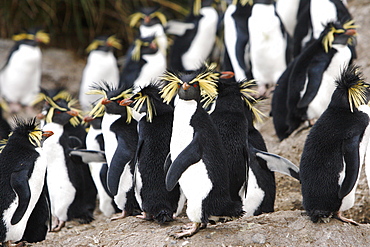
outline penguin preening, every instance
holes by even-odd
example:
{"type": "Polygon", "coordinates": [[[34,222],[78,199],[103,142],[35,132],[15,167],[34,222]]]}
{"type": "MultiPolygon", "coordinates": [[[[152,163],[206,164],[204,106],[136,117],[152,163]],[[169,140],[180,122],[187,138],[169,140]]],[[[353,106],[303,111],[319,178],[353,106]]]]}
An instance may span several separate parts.
{"type": "Polygon", "coordinates": [[[8,102],[10,111],[14,113],[19,112],[24,105],[31,110],[33,101],[34,101],[40,91],[41,77],[42,72],[41,67],[42,54],[39,45],[41,43],[49,44],[49,35],[39,29],[30,29],[30,30],[22,32],[13,36],[13,40],[16,41],[15,45],[12,47],[6,63],[0,72],[0,90],[2,98],[7,102],[8,102]]]}
{"type": "Polygon", "coordinates": [[[70,151],[75,147],[84,148],[83,141],[86,137],[86,131],[80,124],[80,116],[79,111],[72,106],[77,102],[69,97],[55,101],[47,95],[44,95],[45,100],[49,107],[45,119],[46,123],[43,127],[43,130],[50,130],[54,132],[54,135],[46,140],[43,147],[48,162],[47,173],[47,183],[49,191],[51,204],[52,214],[54,218],[53,222],[52,231],[58,231],[64,226],[65,222],[74,219],[78,219],[80,223],[90,223],[93,219],[93,212],[95,208],[96,198],[97,193],[88,165],[82,161],[81,157],[70,155],[70,151]]]}
{"type": "Polygon", "coordinates": [[[102,132],[104,140],[106,159],[108,167],[107,176],[107,186],[110,192],[114,197],[115,203],[122,212],[122,215],[111,219],[119,219],[137,213],[139,206],[135,198],[133,182],[134,176],[134,159],[138,141],[137,122],[133,117],[132,109],[128,106],[120,106],[120,102],[124,99],[131,97],[131,88],[126,90],[111,88],[107,83],[99,83],[94,86],[94,90],[91,90],[90,93],[103,95],[103,99],[96,105],[89,115],[95,117],[103,112],[102,125],[102,132]]]}
{"type": "Polygon", "coordinates": [[[119,71],[116,58],[114,54],[114,49],[121,49],[121,45],[114,35],[110,36],[100,36],[94,39],[92,43],[85,49],[89,53],[86,65],[83,71],[80,88],[79,97],[79,101],[81,105],[83,111],[90,111],[93,103],[94,103],[99,99],[99,95],[87,95],[86,92],[90,90],[93,83],[98,82],[103,80],[109,83],[114,87],[118,88],[119,78],[119,71]]]}
{"type": "Polygon", "coordinates": [[[168,67],[175,71],[197,70],[202,67],[202,64],[209,58],[216,40],[217,27],[219,18],[216,9],[212,6],[213,0],[193,0],[192,11],[183,23],[175,22],[169,22],[168,25],[167,33],[176,35],[174,42],[170,49],[169,60],[169,65],[168,67]],[[179,34],[178,30],[183,30],[183,32],[179,34]]]}
{"type": "Polygon", "coordinates": [[[300,162],[300,173],[303,201],[303,205],[308,215],[313,222],[323,221],[327,223],[330,217],[334,217],[344,221],[356,224],[358,223],[341,216],[341,212],[347,210],[353,206],[355,197],[355,192],[359,178],[359,174],[365,154],[363,151],[363,145],[368,142],[369,136],[364,134],[366,129],[369,124],[369,115],[361,110],[359,106],[368,104],[368,96],[370,92],[370,84],[364,81],[359,67],[351,65],[343,69],[340,77],[336,81],[336,88],[332,96],[328,107],[312,128],[306,140],[300,162]]]}
{"type": "Polygon", "coordinates": [[[335,88],[334,80],[340,73],[340,69],[349,64],[352,59],[352,54],[348,44],[356,33],[355,27],[352,20],[342,25],[337,22],[331,22],[327,24],[319,39],[310,44],[288,67],[279,79],[278,84],[273,95],[271,112],[277,136],[282,140],[287,137],[305,121],[309,119],[311,126],[314,120],[319,117],[329,104],[330,96],[333,92],[335,88]]]}
{"type": "Polygon", "coordinates": [[[16,241],[38,242],[44,240],[48,230],[50,218],[50,207],[45,180],[46,174],[47,160],[41,148],[41,144],[42,136],[51,136],[53,132],[43,131],[37,126],[35,118],[28,120],[23,120],[15,118],[15,126],[7,142],[0,155],[0,184],[1,188],[0,193],[1,200],[0,205],[0,243],[16,241]]]}
{"type": "Polygon", "coordinates": [[[154,220],[161,223],[172,221],[174,215],[178,215],[182,208],[182,203],[179,207],[180,192],[178,184],[172,191],[167,191],[165,183],[165,174],[163,169],[163,165],[170,150],[170,144],[173,120],[173,105],[164,103],[159,93],[160,89],[160,82],[152,82],[149,85],[142,89],[131,98],[133,102],[131,104],[134,110],[142,113],[142,117],[138,123],[138,128],[139,138],[135,161],[135,194],[138,202],[143,212],[141,217],[147,220],[154,220]]]}
{"type": "Polygon", "coordinates": [[[223,149],[223,145],[217,129],[208,114],[202,106],[200,102],[202,94],[208,100],[214,98],[217,94],[215,82],[220,75],[214,71],[214,67],[207,67],[197,71],[175,74],[171,72],[166,72],[162,78],[166,84],[162,90],[162,96],[168,104],[176,94],[178,98],[174,110],[174,119],[170,147],[170,153],[167,158],[165,166],[167,171],[166,180],[166,189],[171,190],[179,183],[181,189],[187,199],[187,216],[192,222],[191,228],[187,229],[173,235],[178,238],[193,235],[208,223],[211,216],[232,218],[242,216],[242,203],[237,201],[232,201],[229,188],[229,169],[225,164],[226,158],[223,149]]]}
{"type": "Polygon", "coordinates": [[[120,77],[119,87],[125,90],[132,88],[137,91],[149,84],[151,80],[156,80],[166,69],[167,64],[166,57],[159,49],[157,41],[155,36],[151,36],[144,38],[140,37],[135,40],[132,47],[127,53],[128,57],[121,72],[120,77]]]}

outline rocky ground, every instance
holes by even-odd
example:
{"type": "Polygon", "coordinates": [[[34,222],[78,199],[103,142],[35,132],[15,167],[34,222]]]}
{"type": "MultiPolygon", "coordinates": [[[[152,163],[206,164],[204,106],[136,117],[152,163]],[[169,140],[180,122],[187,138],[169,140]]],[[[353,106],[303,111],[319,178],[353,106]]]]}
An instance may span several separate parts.
{"type": "MultiPolygon", "coordinates": [[[[333,220],[327,224],[322,223],[314,224],[304,214],[299,182],[287,176],[276,174],[277,182],[277,195],[275,207],[275,213],[266,214],[256,217],[244,217],[234,221],[209,226],[192,237],[179,240],[172,238],[170,234],[180,229],[183,224],[189,222],[185,215],[182,215],[172,223],[160,225],[133,217],[112,221],[97,211],[95,215],[95,220],[91,224],[81,225],[76,222],[68,222],[65,228],[56,233],[49,233],[46,240],[31,246],[179,246],[368,246],[370,242],[370,213],[369,192],[365,175],[362,171],[356,195],[356,202],[353,208],[344,215],[361,223],[358,227],[333,220]]],[[[55,49],[44,49],[43,72],[43,86],[47,88],[58,86],[64,86],[72,93],[77,94],[81,75],[85,60],[75,58],[71,52],[55,49]]],[[[310,129],[295,132],[283,142],[279,142],[274,131],[271,117],[266,117],[264,122],[258,126],[265,139],[269,151],[281,155],[298,165],[305,139],[310,129]]],[[[366,78],[370,78],[370,63],[368,51],[370,44],[370,33],[368,29],[370,22],[370,0],[351,0],[349,4],[349,8],[359,26],[358,31],[358,58],[355,62],[362,66],[366,78]]],[[[11,42],[6,40],[0,40],[0,61],[4,61],[11,42]]],[[[260,105],[260,109],[268,116],[271,102],[267,100],[260,105]]]]}

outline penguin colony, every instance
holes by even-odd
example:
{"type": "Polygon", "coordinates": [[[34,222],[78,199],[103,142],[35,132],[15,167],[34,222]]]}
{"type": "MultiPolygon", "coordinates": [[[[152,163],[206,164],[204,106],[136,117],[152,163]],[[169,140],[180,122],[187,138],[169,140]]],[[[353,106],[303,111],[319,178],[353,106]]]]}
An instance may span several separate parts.
{"type": "MultiPolygon", "coordinates": [[[[60,231],[66,221],[77,220],[83,224],[92,222],[97,197],[100,211],[113,220],[131,216],[163,223],[175,220],[184,210],[191,223],[171,236],[178,238],[191,236],[210,223],[273,212],[276,189],[274,171],[299,179],[302,186],[303,205],[312,222],[328,222],[331,217],[354,224],[358,224],[340,214],[353,206],[360,168],[368,162],[367,153],[370,135],[369,83],[364,81],[360,68],[352,63],[356,57],[355,44],[356,26],[344,3],[338,0],[300,0],[231,0],[225,9],[218,8],[212,0],[194,0],[185,21],[167,20],[160,7],[146,7],[131,16],[131,26],[137,28],[139,34],[127,51],[123,68],[118,67],[114,49],[121,49],[120,41],[113,35],[96,37],[86,49],[89,55],[83,72],[79,96],[81,110],[75,107],[77,101],[65,90],[53,92],[40,89],[41,71],[41,52],[38,43],[49,43],[49,36],[41,29],[31,29],[13,36],[15,43],[4,66],[0,72],[0,85],[3,109],[15,113],[32,108],[33,102],[44,102],[42,112],[36,115],[40,122],[39,128],[35,117],[25,120],[15,117],[13,129],[3,116],[0,121],[2,144],[0,156],[0,242],[4,245],[26,241],[31,243],[44,240],[48,231],[60,231]],[[306,140],[299,168],[283,157],[269,153],[262,136],[254,124],[263,118],[256,105],[267,96],[272,98],[271,113],[277,137],[282,141],[307,121],[312,128],[306,140]],[[214,45],[221,32],[223,47],[214,45]],[[218,48],[221,56],[216,59],[213,55],[218,48]],[[167,36],[173,39],[172,46],[167,40],[167,36]]],[[[366,173],[370,175],[370,168],[366,165],[366,173]]]]}

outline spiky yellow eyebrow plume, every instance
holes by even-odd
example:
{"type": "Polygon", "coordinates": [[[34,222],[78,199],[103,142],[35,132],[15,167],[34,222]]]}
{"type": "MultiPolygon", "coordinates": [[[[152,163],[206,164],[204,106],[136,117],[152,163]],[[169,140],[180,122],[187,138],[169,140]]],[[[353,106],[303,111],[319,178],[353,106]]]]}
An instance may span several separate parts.
{"type": "Polygon", "coordinates": [[[139,92],[135,95],[134,100],[135,100],[133,109],[137,111],[140,111],[144,104],[146,104],[147,108],[146,118],[148,122],[152,122],[153,118],[153,117],[156,113],[156,111],[153,103],[151,99],[148,95],[144,95],[140,92],[139,92]]]}
{"type": "MultiPolygon", "coordinates": [[[[143,42],[142,40],[138,39],[136,39],[135,42],[135,46],[133,50],[132,49],[132,54],[131,56],[133,61],[139,61],[140,59],[141,47],[144,46],[148,46],[151,44],[148,42],[143,42]]],[[[154,42],[156,42],[156,39],[154,39],[154,42]]]]}
{"type": "Polygon", "coordinates": [[[40,129],[37,127],[29,133],[29,138],[30,144],[31,142],[34,146],[39,147],[41,146],[42,133],[41,129],[40,129]]]}
{"type": "Polygon", "coordinates": [[[116,38],[115,35],[111,35],[113,36],[109,36],[107,40],[107,44],[119,50],[123,49],[122,48],[122,46],[119,39],[116,38]]]}
{"type": "MultiPolygon", "coordinates": [[[[334,34],[338,34],[343,33],[348,29],[354,29],[358,27],[355,25],[354,24],[354,20],[350,20],[343,24],[343,29],[337,29],[333,26],[331,26],[330,30],[323,38],[322,43],[325,51],[327,54],[329,50],[332,46],[332,44],[334,40],[334,34]]],[[[349,42],[353,41],[351,40],[353,39],[349,39],[349,42]]]]}
{"type": "MultiPolygon", "coordinates": [[[[350,107],[351,112],[353,112],[353,107],[357,108],[361,105],[363,105],[367,103],[367,95],[366,95],[370,86],[367,82],[366,84],[363,79],[360,79],[355,84],[348,88],[348,95],[350,107]]],[[[361,78],[360,75],[361,73],[359,69],[357,69],[359,68],[355,69],[355,74],[359,76],[359,78],[361,78]]]]}
{"type": "MultiPolygon", "coordinates": [[[[146,15],[140,12],[137,12],[133,14],[129,17],[131,19],[129,25],[131,26],[129,27],[134,27],[138,24],[140,20],[145,18],[146,15]]],[[[160,21],[162,25],[165,25],[167,23],[167,19],[164,14],[158,11],[156,11],[152,13],[148,16],[151,18],[157,17],[160,21]]]]}
{"type": "MultiPolygon", "coordinates": [[[[102,100],[99,100],[92,110],[88,113],[88,115],[93,117],[94,118],[100,117],[104,115],[105,111],[105,108],[101,101],[102,100]]],[[[99,95],[103,95],[103,98],[107,98],[107,94],[106,91],[102,90],[91,90],[85,93],[89,95],[94,95],[98,94],[99,95]]]]}
{"type": "Polygon", "coordinates": [[[260,101],[256,99],[250,94],[257,94],[257,91],[256,91],[251,88],[252,86],[256,86],[255,80],[250,80],[248,81],[244,81],[240,86],[240,91],[242,95],[242,98],[246,104],[250,109],[252,112],[255,122],[263,122],[262,117],[265,116],[262,112],[255,107],[255,104],[259,102],[260,101]]]}
{"type": "Polygon", "coordinates": [[[48,34],[41,30],[37,32],[36,35],[32,34],[25,33],[21,33],[19,34],[13,35],[12,39],[15,41],[26,40],[24,39],[33,40],[37,39],[40,41],[46,44],[47,44],[50,42],[50,38],[48,34]]]}
{"type": "Polygon", "coordinates": [[[44,43],[44,44],[48,44],[50,42],[50,38],[49,34],[46,33],[42,30],[41,30],[37,32],[36,35],[36,39],[44,43]]]}
{"type": "Polygon", "coordinates": [[[200,14],[201,5],[202,1],[200,0],[195,0],[194,2],[193,9],[193,13],[195,16],[199,16],[200,14]]]}
{"type": "MultiPolygon", "coordinates": [[[[118,95],[118,96],[110,98],[110,100],[114,101],[120,98],[124,99],[132,97],[132,88],[129,88],[118,95]]],[[[126,108],[127,116],[126,122],[129,123],[133,120],[132,119],[133,116],[131,107],[127,106],[122,106],[126,108]]]]}
{"type": "MultiPolygon", "coordinates": [[[[251,7],[253,4],[253,0],[240,0],[240,3],[242,6],[246,6],[244,5],[249,4],[251,7]]],[[[235,4],[233,5],[236,5],[238,1],[239,0],[235,0],[235,4]]]]}

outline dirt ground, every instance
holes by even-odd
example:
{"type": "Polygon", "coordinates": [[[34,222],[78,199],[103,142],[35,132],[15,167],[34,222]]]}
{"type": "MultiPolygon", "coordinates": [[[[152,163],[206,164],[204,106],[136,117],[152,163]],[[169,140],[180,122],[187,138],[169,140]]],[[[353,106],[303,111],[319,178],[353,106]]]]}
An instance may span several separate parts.
{"type": "MultiPolygon", "coordinates": [[[[304,214],[299,182],[287,176],[276,174],[277,182],[277,193],[275,207],[276,212],[255,217],[244,217],[234,221],[209,226],[192,237],[178,240],[168,236],[180,228],[183,224],[189,222],[184,214],[171,223],[163,225],[131,217],[115,221],[111,221],[99,212],[95,212],[95,219],[91,224],[81,225],[76,222],[68,222],[65,228],[56,233],[49,233],[46,240],[31,246],[179,246],[370,246],[370,213],[369,190],[364,172],[362,172],[356,195],[356,202],[353,208],[347,211],[344,215],[361,223],[358,227],[333,220],[327,224],[322,223],[314,224],[304,214]]],[[[43,50],[43,86],[47,88],[57,86],[64,86],[72,93],[76,94],[79,89],[79,83],[85,61],[74,57],[72,53],[62,50],[47,48],[43,50]]],[[[274,131],[271,117],[266,117],[264,122],[258,126],[264,138],[270,152],[283,156],[298,165],[305,139],[309,129],[294,133],[283,142],[279,142],[274,131]]],[[[370,32],[368,28],[370,24],[370,0],[353,0],[348,2],[350,11],[359,26],[358,31],[358,58],[356,63],[362,66],[366,78],[370,78],[370,63],[368,51],[370,44],[370,32]]],[[[12,42],[7,40],[0,40],[0,61],[4,61],[12,42]]],[[[271,102],[267,100],[258,107],[268,116],[271,102]]]]}

